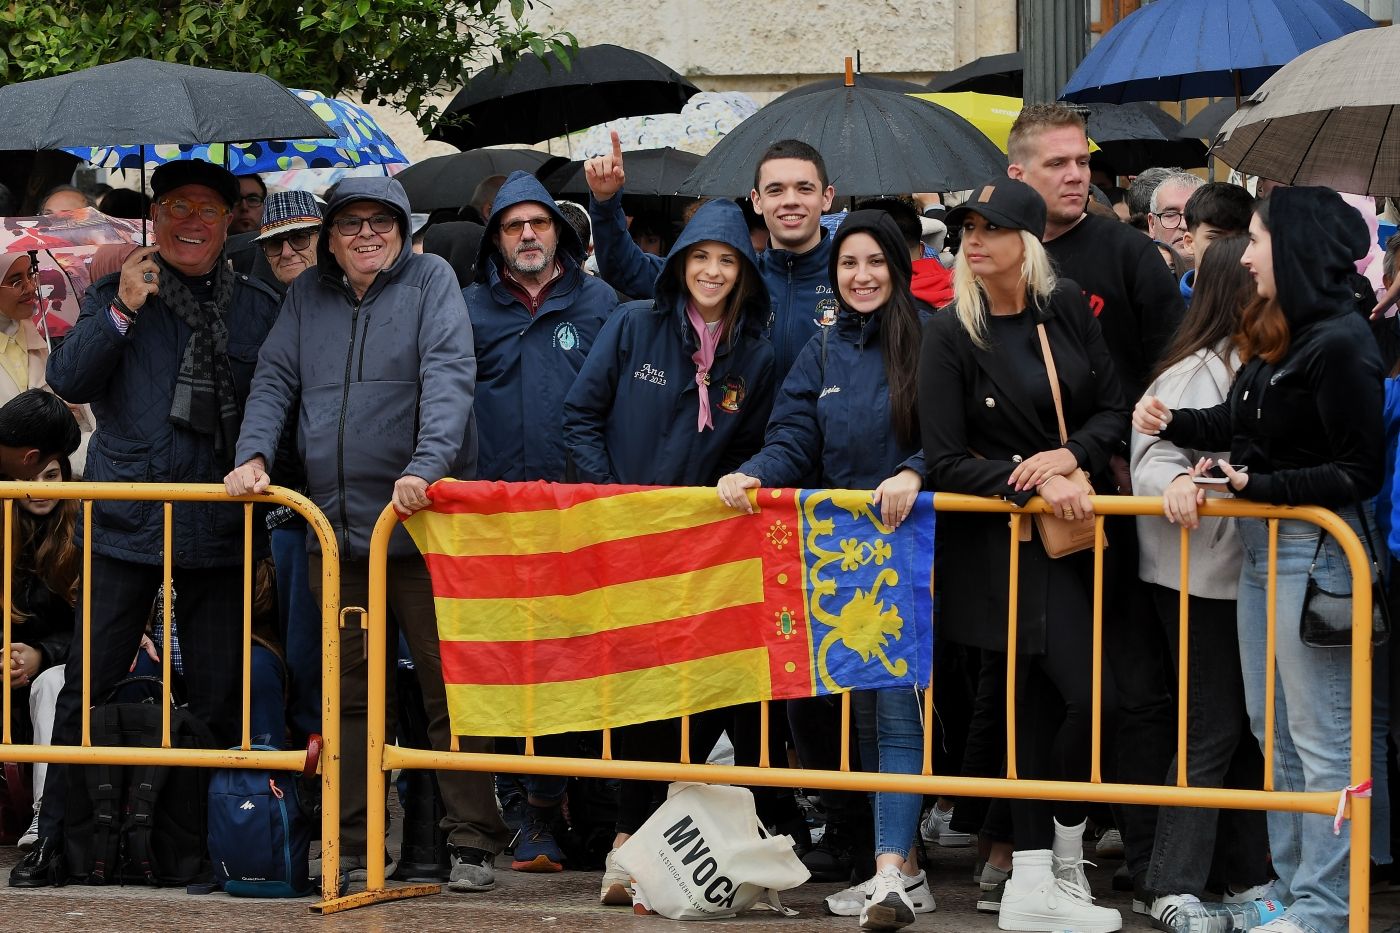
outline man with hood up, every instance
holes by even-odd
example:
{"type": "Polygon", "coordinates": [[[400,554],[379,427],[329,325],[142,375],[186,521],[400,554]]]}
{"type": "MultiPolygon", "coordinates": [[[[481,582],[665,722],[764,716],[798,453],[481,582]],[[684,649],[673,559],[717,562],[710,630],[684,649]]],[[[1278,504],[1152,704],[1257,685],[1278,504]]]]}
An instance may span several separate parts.
{"type": "MultiPolygon", "coordinates": [[[[463,290],[476,343],[478,374],[475,405],[479,418],[479,478],[488,480],[564,482],[566,453],[563,438],[563,401],[606,319],[618,302],[615,291],[601,280],[585,274],[579,264],[585,252],[576,232],[536,177],[519,170],[506,180],[495,196],[476,262],[476,281],[463,290]]],[[[562,870],[562,854],[552,833],[566,789],[565,776],[525,776],[527,812],[514,851],[514,870],[548,872],[562,870]]],[[[559,736],[541,736],[536,743],[541,755],[570,754],[559,736]]]]}
{"type": "MultiPolygon", "coordinates": [[[[373,527],[386,502],[403,514],[428,506],[427,486],[444,477],[473,479],[476,463],[476,433],[472,403],[477,373],[470,322],[452,268],[440,257],[414,253],[409,247],[409,202],[400,182],[387,178],[352,178],[342,182],[328,205],[317,250],[318,265],[295,280],[260,356],[237,445],[236,467],[224,480],[230,495],[265,490],[291,405],[298,404],[297,442],[304,459],[309,495],[335,527],[340,549],[342,603],[365,606],[368,593],[368,547],[373,527]]],[[[388,603],[407,639],[423,694],[434,748],[446,751],[451,740],[431,584],[423,558],[401,528],[389,544],[388,603]]],[[[445,771],[438,774],[453,861],[450,888],[459,891],[489,890],[494,884],[493,858],[506,841],[489,774],[445,771]]],[[[367,666],[359,633],[342,631],[342,869],[362,870],[366,845],[365,752],[367,666]]],[[[310,537],[310,578],[319,600],[321,573],[317,539],[310,537]]],[[[463,750],[489,751],[487,740],[463,738],[463,750]]],[[[391,680],[387,693],[391,711],[395,695],[391,680]]]]}

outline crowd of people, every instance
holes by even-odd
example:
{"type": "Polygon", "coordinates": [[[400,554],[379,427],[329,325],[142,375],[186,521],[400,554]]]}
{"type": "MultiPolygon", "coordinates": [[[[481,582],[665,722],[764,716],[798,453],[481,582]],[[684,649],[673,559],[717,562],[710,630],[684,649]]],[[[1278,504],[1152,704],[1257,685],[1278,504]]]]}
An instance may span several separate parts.
{"type": "MultiPolygon", "coordinates": [[[[392,178],[348,178],[320,199],[198,161],[170,161],[151,174],[152,245],[106,256],[72,329],[52,347],[31,332],[36,295],[32,257],[9,256],[0,294],[0,472],[10,479],[223,483],[230,495],[261,493],[273,483],[305,491],[335,528],[344,606],[367,599],[369,534],[386,503],[406,515],[427,506],[440,478],[710,486],[727,506],[750,512],[755,487],[867,488],[886,525],[903,523],[921,490],[1046,501],[1053,513],[1022,522],[1015,644],[1007,636],[1009,557],[1005,517],[947,512],[939,517],[935,677],[943,773],[1001,777],[1013,752],[1019,778],[1088,781],[1093,739],[1093,552],[1058,545],[1093,525],[1095,495],[1161,495],[1164,515],[1106,519],[1102,753],[1106,779],[1145,785],[1176,781],[1176,665],[1185,655],[1189,784],[1262,788],[1267,697],[1274,697],[1274,789],[1339,791],[1349,783],[1351,683],[1349,569],[1337,542],[1304,522],[1279,523],[1274,571],[1267,523],[1200,516],[1206,494],[1334,509],[1372,550],[1376,584],[1387,585],[1400,541],[1388,494],[1400,417],[1395,320],[1381,311],[1394,296],[1400,241],[1377,245],[1375,200],[1276,185],[1260,194],[1176,170],[1145,172],[1128,190],[1093,187],[1083,117],[1061,104],[1025,108],[1009,135],[1009,171],[954,199],[890,192],[838,214],[822,154],[800,140],[776,140],[757,162],[750,198],[700,203],[676,236],[661,219],[625,215],[622,148],[587,162],[588,210],[557,201],[527,172],[486,180],[468,205],[478,220],[423,225],[392,178]],[[1180,526],[1191,529],[1188,645],[1180,645],[1180,526]],[[1276,608],[1277,684],[1266,689],[1269,599],[1276,608]],[[1017,654],[1014,708],[1007,709],[1007,653],[1017,654]],[[1121,217],[1138,200],[1146,230],[1121,217]]],[[[1123,852],[1119,882],[1160,929],[1332,933],[1347,925],[1349,828],[1320,815],[821,792],[825,830],[814,846],[804,798],[790,789],[755,788],[759,819],[793,839],[814,879],[850,883],[825,905],[867,929],[898,930],[936,907],[919,844],[975,846],[979,906],[1008,930],[1117,931],[1122,915],[1095,902],[1084,870],[1086,846],[1123,852]]],[[[95,502],[89,579],[80,581],[74,503],[27,500],[17,512],[11,679],[24,738],[77,745],[86,676],[100,697],[158,645],[145,636],[161,578],[163,514],[155,502],[95,502]],[[91,615],[90,672],[69,644],[84,612],[91,615]]],[[[238,742],[242,653],[242,510],[205,501],[174,504],[171,554],[187,705],[223,747],[238,742]]],[[[438,773],[452,891],[490,891],[503,849],[517,871],[557,872],[568,862],[557,835],[572,815],[568,778],[438,773]]],[[[276,509],[260,546],[275,570],[278,623],[262,643],[276,671],[257,695],[270,745],[293,748],[319,729],[321,553],[299,517],[276,509]]],[[[400,528],[390,542],[387,604],[421,689],[432,747],[451,743],[432,592],[424,560],[400,528]]],[[[364,775],[368,678],[360,631],[342,628],[342,871],[363,877],[367,845],[364,775]]],[[[858,693],[853,699],[852,760],[871,772],[919,773],[923,751],[922,696],[912,688],[858,693]]],[[[63,884],[66,767],[36,768],[33,823],[11,886],[63,884]]],[[[839,705],[821,698],[789,702],[770,735],[769,759],[825,770],[841,761],[839,705]]],[[[1391,681],[1388,648],[1376,649],[1374,878],[1388,887],[1392,867],[1386,773],[1391,681]]],[[[600,889],[602,904],[632,904],[631,880],[614,854],[660,804],[664,787],[622,782],[600,889]]],[[[695,715],[688,760],[705,760],[724,733],[739,764],[759,763],[759,710],[750,704],[695,715]]],[[[615,730],[619,758],[679,761],[680,724],[651,721],[615,730]]],[[[576,754],[574,736],[540,736],[538,754],[576,754]]],[[[462,750],[492,750],[491,737],[463,737],[462,750]]]]}

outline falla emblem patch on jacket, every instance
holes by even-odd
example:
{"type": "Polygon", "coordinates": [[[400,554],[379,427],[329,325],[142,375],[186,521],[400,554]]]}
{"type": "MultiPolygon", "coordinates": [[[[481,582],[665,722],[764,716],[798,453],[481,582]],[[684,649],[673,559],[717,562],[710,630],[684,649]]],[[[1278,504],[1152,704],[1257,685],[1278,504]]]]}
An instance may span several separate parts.
{"type": "Polygon", "coordinates": [[[817,321],[820,326],[830,326],[836,322],[839,306],[836,298],[825,298],[818,301],[815,307],[817,315],[817,321]]]}
{"type": "Polygon", "coordinates": [[[740,376],[727,375],[721,383],[722,396],[718,406],[723,410],[730,413],[739,413],[746,394],[746,386],[744,381],[740,376]]]}
{"type": "Polygon", "coordinates": [[[580,338],[576,327],[571,323],[566,322],[558,325],[555,329],[553,335],[553,344],[556,348],[566,351],[576,350],[580,343],[580,338]]]}

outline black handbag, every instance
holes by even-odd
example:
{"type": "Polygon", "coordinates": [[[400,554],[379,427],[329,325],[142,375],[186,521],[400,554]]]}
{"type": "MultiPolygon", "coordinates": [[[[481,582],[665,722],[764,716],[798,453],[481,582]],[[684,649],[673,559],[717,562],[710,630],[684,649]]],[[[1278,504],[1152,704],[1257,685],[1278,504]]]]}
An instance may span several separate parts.
{"type": "MultiPolygon", "coordinates": [[[[1314,574],[1326,535],[1325,531],[1319,530],[1318,543],[1310,566],[1300,622],[1300,637],[1304,644],[1313,647],[1348,647],[1352,644],[1351,593],[1339,594],[1327,590],[1319,584],[1314,574]]],[[[1382,581],[1381,569],[1365,510],[1358,505],[1358,512],[1373,569],[1372,592],[1372,645],[1381,645],[1388,639],[1391,629],[1389,607],[1382,581]]]]}

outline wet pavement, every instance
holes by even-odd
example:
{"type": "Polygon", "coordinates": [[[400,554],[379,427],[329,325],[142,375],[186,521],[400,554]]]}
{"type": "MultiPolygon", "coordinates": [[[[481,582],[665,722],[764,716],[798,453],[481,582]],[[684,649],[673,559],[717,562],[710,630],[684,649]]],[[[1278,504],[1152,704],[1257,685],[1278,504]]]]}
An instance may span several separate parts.
{"type": "MultiPolygon", "coordinates": [[[[443,893],[435,896],[388,903],[321,917],[309,911],[310,899],[276,901],[231,898],[222,894],[192,896],[179,891],[138,888],[91,888],[75,886],[27,890],[0,888],[0,931],[217,930],[221,933],[298,930],[327,931],[532,931],[653,931],[674,928],[671,922],[655,917],[638,917],[621,908],[604,908],[597,904],[600,872],[585,872],[533,875],[511,872],[503,859],[499,864],[497,889],[491,893],[466,895],[443,893]]],[[[975,933],[996,930],[995,916],[975,912],[977,888],[971,881],[973,849],[930,849],[929,877],[939,906],[934,914],[920,916],[910,930],[916,933],[975,933]]],[[[801,913],[790,919],[759,911],[722,923],[722,929],[782,933],[857,930],[858,919],[826,916],[821,899],[842,886],[834,884],[808,884],[783,896],[783,902],[801,913]]],[[[1088,873],[1102,904],[1118,908],[1125,916],[1124,930],[1150,930],[1150,924],[1131,913],[1131,896],[1109,891],[1111,874],[1119,862],[1108,861],[1088,873]]],[[[1372,930],[1381,931],[1400,921],[1399,893],[1374,897],[1372,930]]],[[[20,857],[13,847],[0,848],[0,878],[20,857]]]]}

